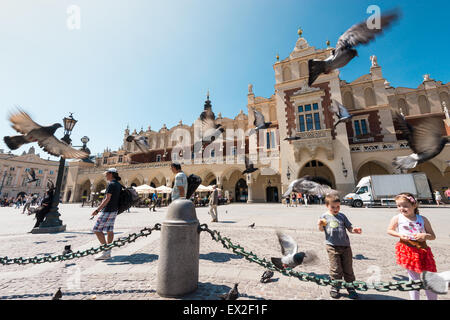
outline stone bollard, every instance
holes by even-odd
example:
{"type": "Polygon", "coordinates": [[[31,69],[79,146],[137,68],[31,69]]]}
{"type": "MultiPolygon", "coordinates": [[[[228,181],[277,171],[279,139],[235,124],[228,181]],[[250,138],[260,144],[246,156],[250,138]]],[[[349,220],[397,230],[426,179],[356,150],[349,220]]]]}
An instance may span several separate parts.
{"type": "Polygon", "coordinates": [[[183,199],[178,199],[173,202],[169,206],[165,221],[161,225],[161,237],[160,254],[158,260],[158,269],[157,294],[163,297],[180,297],[196,290],[198,286],[199,264],[199,223],[193,203],[189,200],[183,199]]]}

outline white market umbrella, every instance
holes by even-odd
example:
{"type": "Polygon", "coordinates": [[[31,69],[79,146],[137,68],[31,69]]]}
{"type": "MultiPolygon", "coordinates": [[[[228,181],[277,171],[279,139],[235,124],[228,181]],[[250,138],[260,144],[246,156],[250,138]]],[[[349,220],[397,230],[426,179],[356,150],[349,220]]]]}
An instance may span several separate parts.
{"type": "Polygon", "coordinates": [[[205,186],[200,184],[196,190],[196,192],[208,192],[210,191],[208,187],[205,186]]]}
{"type": "Polygon", "coordinates": [[[143,184],[143,185],[136,187],[133,188],[137,191],[137,193],[141,194],[145,194],[154,193],[156,189],[146,184],[143,184]]]}
{"type": "Polygon", "coordinates": [[[172,188],[162,185],[162,186],[156,188],[156,191],[159,193],[170,193],[172,192],[172,188]]]}

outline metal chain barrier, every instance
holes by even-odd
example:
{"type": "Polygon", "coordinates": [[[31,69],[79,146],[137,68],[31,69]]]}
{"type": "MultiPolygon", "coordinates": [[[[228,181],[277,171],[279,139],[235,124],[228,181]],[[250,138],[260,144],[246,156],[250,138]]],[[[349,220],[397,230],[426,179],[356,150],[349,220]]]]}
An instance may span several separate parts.
{"type": "Polygon", "coordinates": [[[224,248],[231,250],[236,254],[242,256],[248,261],[256,263],[265,268],[272,271],[276,271],[286,276],[295,277],[302,281],[313,282],[321,286],[326,286],[330,285],[339,288],[353,289],[361,291],[366,291],[370,289],[374,289],[381,292],[385,292],[397,290],[402,291],[407,291],[424,289],[424,283],[420,280],[406,281],[384,282],[368,283],[361,281],[346,282],[342,280],[332,280],[324,277],[309,273],[301,272],[297,272],[290,268],[282,269],[277,268],[271,261],[268,261],[264,258],[262,259],[252,252],[247,252],[240,244],[234,245],[229,238],[221,236],[220,232],[209,229],[207,224],[203,224],[198,227],[200,232],[206,232],[210,234],[213,240],[217,242],[221,242],[224,248]]]}
{"type": "Polygon", "coordinates": [[[21,265],[32,264],[38,264],[48,262],[57,262],[64,261],[96,254],[110,249],[116,247],[120,247],[132,242],[136,241],[139,237],[146,237],[150,235],[154,231],[161,231],[161,224],[157,223],[153,228],[145,228],[141,230],[137,233],[133,233],[127,236],[114,241],[110,244],[102,245],[96,248],[92,248],[82,251],[78,251],[63,255],[53,256],[26,258],[21,257],[17,258],[0,257],[0,264],[5,265],[17,264],[21,265]]]}

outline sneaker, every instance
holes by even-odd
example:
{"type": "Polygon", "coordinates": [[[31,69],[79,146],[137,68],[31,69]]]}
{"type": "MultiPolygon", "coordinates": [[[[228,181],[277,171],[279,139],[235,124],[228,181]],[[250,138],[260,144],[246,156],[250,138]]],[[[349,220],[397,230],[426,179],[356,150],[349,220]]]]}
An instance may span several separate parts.
{"type": "Polygon", "coordinates": [[[96,260],[105,260],[111,258],[111,250],[106,250],[108,251],[104,251],[99,255],[94,259],[96,260]]]}
{"type": "Polygon", "coordinates": [[[341,298],[340,297],[339,289],[337,288],[332,288],[330,291],[330,296],[335,299],[341,298]]]}
{"type": "Polygon", "coordinates": [[[351,299],[358,299],[359,297],[358,293],[355,290],[351,289],[346,290],[348,291],[348,297],[351,299]]]}

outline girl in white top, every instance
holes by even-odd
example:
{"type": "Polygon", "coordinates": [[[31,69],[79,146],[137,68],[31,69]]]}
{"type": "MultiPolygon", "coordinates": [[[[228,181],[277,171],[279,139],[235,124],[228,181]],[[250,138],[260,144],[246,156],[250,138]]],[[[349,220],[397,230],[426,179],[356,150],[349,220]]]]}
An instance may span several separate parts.
{"type": "MultiPolygon", "coordinates": [[[[399,237],[400,241],[395,245],[397,263],[406,269],[410,280],[420,280],[420,274],[424,271],[436,272],[436,266],[433,255],[430,248],[426,245],[426,240],[433,240],[436,238],[428,219],[419,214],[418,203],[412,194],[408,193],[401,193],[396,198],[397,208],[400,213],[392,218],[388,230],[388,234],[395,237],[399,237]]],[[[437,295],[429,290],[425,290],[426,294],[428,300],[437,300],[437,295]]],[[[410,291],[410,300],[420,300],[419,291],[410,291]]]]}

